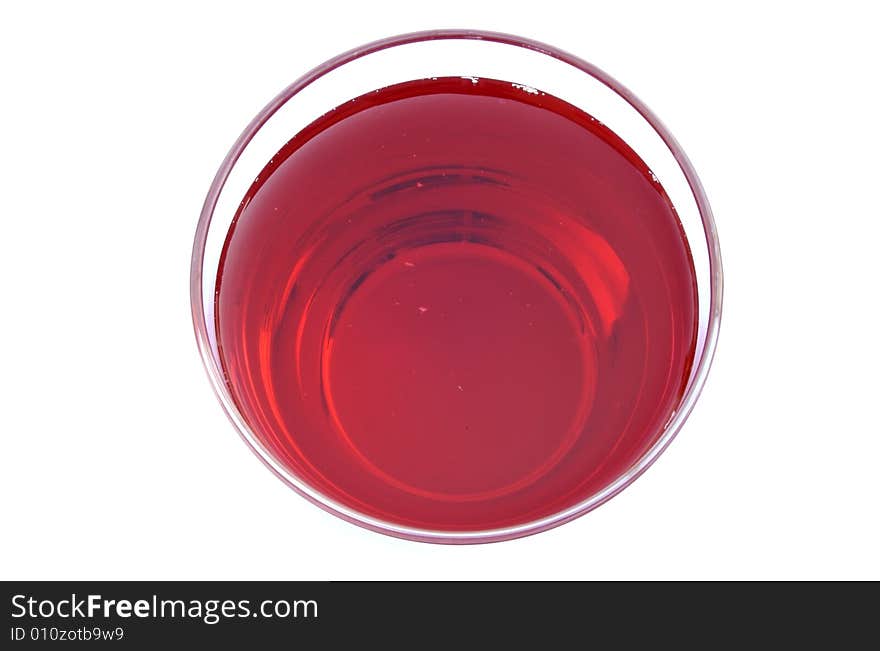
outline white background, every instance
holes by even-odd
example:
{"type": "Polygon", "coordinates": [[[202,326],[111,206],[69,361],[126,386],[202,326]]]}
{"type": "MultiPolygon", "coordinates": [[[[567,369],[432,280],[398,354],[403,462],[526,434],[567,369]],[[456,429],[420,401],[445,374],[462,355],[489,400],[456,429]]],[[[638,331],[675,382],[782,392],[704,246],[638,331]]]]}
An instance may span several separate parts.
{"type": "Polygon", "coordinates": [[[878,424],[878,167],[877,34],[869,3],[738,3],[722,10],[714,3],[632,2],[296,2],[275,3],[5,3],[0,11],[0,405],[0,577],[122,579],[599,578],[880,578],[880,428],[878,424]],[[676,442],[640,480],[604,507],[561,528],[513,543],[447,548],[396,540],[348,525],[305,502],[270,474],[239,440],[215,400],[196,352],[188,305],[188,268],[192,235],[205,192],[225,152],[254,113],[294,77],[342,50],[390,34],[434,27],[470,27],[518,33],[555,44],[604,68],[632,89],[660,115],[692,157],[716,212],[727,276],[725,311],[717,360],[698,406],[676,442]]]}

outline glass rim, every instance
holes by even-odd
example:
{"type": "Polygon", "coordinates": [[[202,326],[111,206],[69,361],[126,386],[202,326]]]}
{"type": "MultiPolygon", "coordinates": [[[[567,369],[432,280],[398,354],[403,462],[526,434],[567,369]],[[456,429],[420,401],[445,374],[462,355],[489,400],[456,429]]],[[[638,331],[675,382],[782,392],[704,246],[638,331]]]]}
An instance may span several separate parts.
{"type": "Polygon", "coordinates": [[[198,350],[213,389],[227,416],[246,444],[272,472],[304,498],[337,517],[370,530],[413,541],[455,544],[495,542],[527,536],[559,526],[589,512],[609,500],[631,484],[654,463],[675,437],[690,414],[704,386],[716,349],[721,317],[723,278],[719,240],[712,211],[695,169],[679,144],[659,118],[625,86],[593,64],[560,49],[528,38],[497,32],[461,29],[444,29],[406,33],[374,41],[339,54],[314,68],[286,87],[253,118],[232,146],[217,171],[204,202],[195,233],[190,270],[190,295],[192,316],[198,350]],[[702,347],[694,351],[699,361],[673,414],[654,443],[624,472],[602,489],[574,505],[550,515],[521,524],[501,528],[472,531],[445,531],[411,527],[372,517],[339,503],[310,486],[274,458],[253,433],[239,413],[227,386],[220,362],[211,346],[205,312],[203,283],[205,251],[209,229],[220,194],[239,157],[259,130],[280,108],[311,83],[342,66],[367,55],[398,46],[435,40],[482,40],[528,49],[557,59],[592,77],[623,99],[646,121],[670,151],[688,184],[701,219],[707,247],[709,292],[708,318],[702,347]]]}

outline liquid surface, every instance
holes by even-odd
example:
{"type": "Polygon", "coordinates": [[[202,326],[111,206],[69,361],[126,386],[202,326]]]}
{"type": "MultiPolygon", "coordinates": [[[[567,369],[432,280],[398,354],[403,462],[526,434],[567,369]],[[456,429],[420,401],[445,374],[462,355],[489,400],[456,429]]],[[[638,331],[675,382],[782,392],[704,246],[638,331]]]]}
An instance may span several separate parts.
{"type": "Polygon", "coordinates": [[[694,351],[697,316],[694,271],[682,229],[665,193],[638,156],[609,130],[578,109],[550,95],[502,81],[444,78],[395,85],[353,100],[322,117],[291,140],[264,169],[245,198],[227,238],[217,280],[216,324],[223,365],[234,400],[253,431],[279,461],[324,495],[375,518],[422,529],[466,531],[507,527],[547,516],[578,503],[608,485],[650,447],[672,415],[686,383],[694,351]]]}

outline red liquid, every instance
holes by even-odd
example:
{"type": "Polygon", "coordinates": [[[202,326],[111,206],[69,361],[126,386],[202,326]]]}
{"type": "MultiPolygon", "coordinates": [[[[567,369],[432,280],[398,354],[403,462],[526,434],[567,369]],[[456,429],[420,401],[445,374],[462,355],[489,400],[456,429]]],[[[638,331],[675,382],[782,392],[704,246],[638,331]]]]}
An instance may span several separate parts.
{"type": "Polygon", "coordinates": [[[292,139],[265,168],[246,196],[228,236],[217,281],[217,331],[231,394],[253,431],[281,462],[319,491],[352,508],[386,521],[433,530],[480,530],[526,523],[576,504],[610,483],[652,445],[682,396],[694,352],[697,317],[694,269],[683,232],[666,194],[637,155],[612,132],[581,111],[554,97],[502,81],[443,78],[400,84],[363,96],[328,113],[292,139]]]}

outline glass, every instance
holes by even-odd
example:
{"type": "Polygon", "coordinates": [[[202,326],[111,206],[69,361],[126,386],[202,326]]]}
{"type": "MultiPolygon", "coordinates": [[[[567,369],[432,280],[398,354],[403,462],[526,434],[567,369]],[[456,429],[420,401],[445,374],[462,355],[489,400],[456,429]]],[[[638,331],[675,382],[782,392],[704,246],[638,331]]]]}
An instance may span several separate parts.
{"type": "Polygon", "coordinates": [[[231,421],[251,449],[279,478],[318,506],[346,520],[375,531],[413,540],[446,543],[493,542],[533,534],[572,520],[610,499],[647,469],[672,440],[688,416],[704,384],[716,343],[721,312],[722,277],[719,246],[711,210],[695,171],[677,142],[654,114],[626,88],[596,67],[553,47],[518,37],[487,32],[444,30],[401,35],[353,49],[317,67],[286,88],[252,120],[225,158],[210,188],[197,226],[191,268],[191,302],[197,343],[214,390],[231,421]],[[242,202],[269,162],[296,133],[333,109],[379,89],[408,81],[438,79],[505,80],[524,92],[538,94],[538,89],[588,113],[618,136],[635,151],[667,194],[690,246],[696,290],[697,318],[692,362],[680,397],[646,450],[602,486],[573,504],[525,522],[490,528],[425,528],[383,518],[341,501],[286,462],[254,430],[233,395],[223,364],[216,325],[216,281],[227,236],[242,202]]]}

